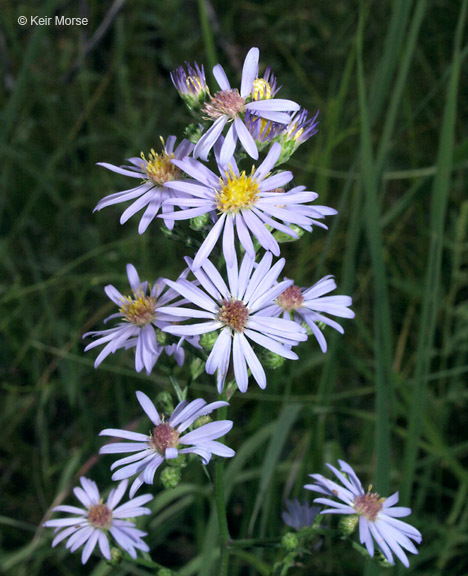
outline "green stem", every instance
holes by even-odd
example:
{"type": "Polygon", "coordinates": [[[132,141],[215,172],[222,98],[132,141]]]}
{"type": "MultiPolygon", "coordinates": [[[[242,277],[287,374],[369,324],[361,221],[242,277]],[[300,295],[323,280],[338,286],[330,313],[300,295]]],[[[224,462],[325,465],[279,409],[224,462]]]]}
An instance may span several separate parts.
{"type": "MultiPolygon", "coordinates": [[[[215,496],[215,501],[218,519],[220,543],[220,557],[219,576],[228,576],[229,554],[229,550],[228,546],[230,541],[229,530],[227,520],[224,487],[224,459],[221,458],[215,462],[215,476],[214,480],[215,496]]],[[[225,419],[227,414],[227,406],[218,409],[218,419],[221,420],[225,419]]],[[[222,399],[224,401],[227,393],[223,390],[222,399]]],[[[222,442],[222,439],[217,440],[222,442]]]]}

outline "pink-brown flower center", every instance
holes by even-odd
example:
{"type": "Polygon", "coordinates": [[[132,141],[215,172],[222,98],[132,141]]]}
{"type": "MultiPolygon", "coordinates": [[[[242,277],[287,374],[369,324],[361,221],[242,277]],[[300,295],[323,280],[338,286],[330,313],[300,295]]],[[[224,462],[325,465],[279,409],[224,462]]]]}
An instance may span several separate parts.
{"type": "Polygon", "coordinates": [[[233,119],[241,113],[245,112],[245,101],[240,95],[237,89],[232,90],[225,90],[217,92],[205,106],[202,110],[208,120],[220,118],[222,116],[227,116],[233,119]]]}
{"type": "Polygon", "coordinates": [[[218,318],[221,322],[232,329],[236,332],[243,332],[245,328],[249,314],[248,309],[243,302],[239,300],[232,299],[230,300],[223,300],[223,305],[220,310],[218,318]]]}
{"type": "Polygon", "coordinates": [[[293,311],[301,307],[304,301],[304,298],[301,290],[298,286],[292,285],[285,290],[277,299],[278,305],[282,307],[286,311],[293,311]]]}
{"type": "Polygon", "coordinates": [[[385,498],[381,498],[377,493],[368,492],[366,494],[356,497],[353,503],[353,506],[358,514],[363,516],[370,521],[374,521],[381,510],[382,509],[385,498]]]}
{"type": "Polygon", "coordinates": [[[178,446],[180,434],[168,423],[164,422],[154,427],[151,440],[150,442],[160,455],[164,455],[167,448],[174,448],[178,446]]]}
{"type": "Polygon", "coordinates": [[[112,519],[112,511],[104,504],[101,502],[96,505],[92,505],[89,509],[88,516],[88,520],[91,525],[98,528],[106,528],[110,527],[112,519]]]}

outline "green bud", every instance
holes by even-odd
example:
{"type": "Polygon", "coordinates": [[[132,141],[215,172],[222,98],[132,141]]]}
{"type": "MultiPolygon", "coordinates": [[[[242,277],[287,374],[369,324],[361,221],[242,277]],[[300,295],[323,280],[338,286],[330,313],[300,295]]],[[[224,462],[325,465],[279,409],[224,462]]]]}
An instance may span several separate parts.
{"type": "Polygon", "coordinates": [[[281,544],[282,548],[286,550],[288,552],[294,552],[298,549],[299,545],[299,540],[296,534],[294,533],[289,532],[284,535],[282,539],[281,544]]]}
{"type": "Polygon", "coordinates": [[[284,243],[293,242],[299,239],[304,235],[305,231],[304,229],[292,223],[289,227],[297,234],[298,238],[296,238],[285,233],[280,231],[277,231],[273,234],[278,243],[284,243]]]}
{"type": "Polygon", "coordinates": [[[311,336],[313,333],[310,327],[306,322],[302,322],[301,325],[306,331],[308,336],[311,336]]]}
{"type": "Polygon", "coordinates": [[[196,380],[204,371],[205,366],[205,362],[200,358],[196,357],[194,357],[191,362],[190,365],[190,372],[192,379],[192,380],[196,380]]]}
{"type": "Polygon", "coordinates": [[[156,339],[159,345],[165,346],[168,345],[169,335],[168,333],[164,332],[158,328],[156,328],[156,339]]]}
{"type": "Polygon", "coordinates": [[[156,397],[156,404],[164,414],[172,414],[174,407],[172,397],[169,392],[160,392],[156,397]]]}
{"type": "Polygon", "coordinates": [[[320,321],[319,321],[315,323],[317,324],[316,325],[320,328],[319,329],[323,331],[325,330],[327,326],[324,322],[320,321]]]}
{"type": "Polygon", "coordinates": [[[355,515],[349,515],[347,516],[343,516],[340,520],[338,528],[340,532],[343,537],[347,537],[351,535],[355,530],[357,526],[359,520],[359,516],[355,515]]]}
{"type": "Polygon", "coordinates": [[[196,231],[200,231],[209,224],[210,218],[209,213],[206,213],[199,216],[190,219],[190,223],[189,225],[192,230],[196,231]]]}
{"type": "Polygon", "coordinates": [[[169,459],[166,461],[168,465],[174,468],[184,468],[186,465],[186,461],[187,459],[185,454],[179,454],[177,458],[171,459],[169,459]]]}
{"type": "Polygon", "coordinates": [[[211,351],[218,337],[218,333],[216,332],[211,332],[200,335],[199,344],[201,345],[204,350],[208,352],[211,351]]]}
{"type": "Polygon", "coordinates": [[[180,467],[173,467],[169,466],[164,468],[160,476],[161,482],[165,489],[173,489],[177,487],[180,482],[181,478],[181,472],[180,467]]]}
{"type": "Polygon", "coordinates": [[[268,350],[263,350],[261,355],[262,357],[262,364],[269,368],[276,369],[282,366],[286,358],[268,350]]]}
{"type": "Polygon", "coordinates": [[[112,546],[111,551],[111,557],[109,563],[109,564],[113,566],[117,566],[122,563],[123,557],[122,550],[118,548],[112,546]]]}
{"type": "Polygon", "coordinates": [[[187,127],[185,131],[185,137],[191,142],[195,144],[201,138],[201,134],[202,134],[200,126],[196,123],[192,123],[187,126],[187,127]]]}
{"type": "Polygon", "coordinates": [[[212,421],[211,417],[208,415],[203,415],[205,416],[201,416],[193,423],[194,428],[198,428],[212,421]]]}

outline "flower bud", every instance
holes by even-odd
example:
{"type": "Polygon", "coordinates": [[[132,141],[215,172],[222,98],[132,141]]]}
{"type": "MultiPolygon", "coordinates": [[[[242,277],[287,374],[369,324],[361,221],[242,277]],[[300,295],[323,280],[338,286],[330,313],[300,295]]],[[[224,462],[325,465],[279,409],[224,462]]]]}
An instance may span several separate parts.
{"type": "Polygon", "coordinates": [[[173,489],[177,487],[180,482],[181,478],[181,471],[180,467],[175,467],[169,466],[164,468],[160,475],[161,483],[165,489],[173,489]]]}
{"type": "Polygon", "coordinates": [[[299,545],[299,540],[296,534],[294,533],[289,532],[284,535],[282,539],[281,544],[282,548],[286,550],[288,552],[294,552],[298,549],[299,545]]]}
{"type": "Polygon", "coordinates": [[[193,425],[195,429],[200,427],[212,421],[211,417],[208,415],[203,415],[205,416],[200,416],[194,423],[193,425]]]}
{"type": "Polygon", "coordinates": [[[267,350],[263,350],[261,354],[262,358],[262,364],[269,368],[276,369],[282,366],[285,360],[285,358],[271,351],[267,350]]]}
{"type": "Polygon", "coordinates": [[[111,557],[109,563],[109,564],[113,566],[117,566],[122,563],[123,558],[123,554],[121,549],[120,548],[112,547],[111,550],[111,557]]]}
{"type": "Polygon", "coordinates": [[[350,515],[346,516],[343,516],[340,520],[338,528],[343,537],[350,536],[355,530],[357,526],[359,519],[359,515],[350,515]]]}
{"type": "Polygon", "coordinates": [[[160,392],[156,397],[156,403],[161,412],[165,414],[170,414],[174,411],[174,407],[172,397],[169,392],[160,392]]]}
{"type": "Polygon", "coordinates": [[[210,218],[209,214],[207,213],[206,213],[199,216],[195,217],[191,219],[189,225],[192,230],[197,231],[201,231],[204,227],[208,225],[210,218]]]}
{"type": "Polygon", "coordinates": [[[211,351],[218,337],[218,333],[216,332],[211,332],[200,335],[199,344],[201,345],[204,350],[208,352],[211,351]]]}

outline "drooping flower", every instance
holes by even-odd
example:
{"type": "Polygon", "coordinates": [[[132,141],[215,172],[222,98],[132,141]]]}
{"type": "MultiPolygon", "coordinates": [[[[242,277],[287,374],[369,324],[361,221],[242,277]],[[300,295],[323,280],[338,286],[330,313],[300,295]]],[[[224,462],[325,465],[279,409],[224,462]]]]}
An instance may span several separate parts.
{"type": "Polygon", "coordinates": [[[138,274],[133,264],[127,264],[127,271],[128,278],[132,291],[132,295],[124,296],[112,285],[105,286],[106,295],[119,307],[119,312],[111,315],[104,322],[117,317],[122,321],[115,327],[106,330],[87,332],[83,337],[91,336],[97,339],[86,346],[85,352],[98,346],[105,345],[95,361],[95,369],[110,354],[122,348],[126,349],[135,347],[135,368],[138,373],[144,368],[150,373],[163,350],[169,355],[173,354],[180,366],[184,360],[184,352],[181,347],[181,343],[164,346],[158,343],[155,328],[162,329],[170,322],[181,319],[170,316],[158,309],[172,302],[179,294],[168,288],[164,293],[166,286],[164,279],[159,278],[152,287],[148,282],[141,282],[138,274]]]}
{"type": "Polygon", "coordinates": [[[259,386],[264,389],[267,383],[264,370],[251,345],[249,340],[285,358],[294,359],[299,358],[290,348],[307,338],[304,328],[292,321],[264,314],[263,309],[270,305],[293,281],[288,280],[277,283],[276,281],[286,261],[282,258],[272,267],[272,254],[267,252],[254,271],[255,260],[246,254],[239,269],[236,262],[231,268],[227,268],[229,288],[219,272],[209,260],[205,260],[201,268],[194,270],[190,259],[186,259],[197,281],[191,282],[183,278],[175,282],[166,279],[167,284],[197,308],[193,309],[182,306],[165,308],[168,314],[195,319],[203,319],[203,322],[192,324],[175,324],[166,326],[163,330],[178,336],[191,336],[220,331],[206,363],[206,373],[213,374],[216,370],[218,390],[221,394],[230,363],[232,363],[236,383],[241,392],[246,392],[248,385],[248,367],[259,386]]]}
{"type": "Polygon", "coordinates": [[[299,105],[292,101],[274,98],[276,91],[276,80],[269,69],[263,78],[258,78],[258,70],[259,52],[258,48],[251,48],[244,61],[240,90],[232,89],[225,72],[221,65],[216,65],[213,69],[213,74],[221,90],[214,94],[201,110],[206,120],[214,122],[196,144],[194,151],[194,156],[207,160],[210,151],[221,136],[225,126],[230,124],[220,152],[220,162],[225,166],[234,153],[238,138],[247,153],[254,159],[258,159],[258,151],[254,140],[244,124],[244,116],[247,110],[265,119],[282,124],[288,124],[290,120],[289,112],[299,110],[299,105]]]}
{"type": "Polygon", "coordinates": [[[161,137],[163,151],[157,154],[152,148],[147,160],[143,153],[138,157],[129,158],[130,166],[116,166],[103,162],[97,164],[119,174],[142,180],[144,181],[135,188],[112,194],[99,201],[94,210],[98,211],[105,207],[115,204],[135,200],[123,213],[119,222],[123,224],[139,211],[146,207],[139,224],[138,230],[141,235],[161,210],[166,226],[171,229],[174,225],[173,221],[164,219],[165,214],[173,210],[172,205],[163,206],[164,200],[174,196],[174,192],[166,187],[166,183],[180,178],[180,169],[170,161],[174,159],[182,159],[190,154],[194,145],[187,140],[183,140],[174,151],[176,136],[169,136],[166,144],[161,137]]]}
{"type": "Polygon", "coordinates": [[[285,503],[286,509],[282,513],[282,518],[285,524],[297,530],[306,527],[310,527],[314,522],[315,518],[320,511],[320,507],[316,506],[309,506],[306,502],[302,503],[296,498],[293,500],[286,499],[285,503]]]}
{"type": "Polygon", "coordinates": [[[315,503],[332,507],[322,511],[321,514],[333,514],[356,515],[359,523],[360,542],[365,545],[370,556],[374,556],[374,540],[382,551],[385,557],[390,563],[394,565],[394,553],[407,568],[409,564],[405,551],[415,554],[419,553],[411,540],[419,544],[422,540],[422,534],[415,528],[397,518],[408,516],[411,512],[410,508],[394,506],[398,503],[399,496],[397,492],[387,498],[382,498],[376,493],[371,491],[371,487],[365,492],[360,481],[352,468],[343,461],[339,460],[340,470],[331,465],[327,464],[343,486],[318,474],[310,475],[316,483],[304,486],[307,489],[324,494],[326,498],[321,497],[314,500],[315,503]],[[329,498],[330,496],[341,500],[341,502],[329,498]]]}
{"type": "Polygon", "coordinates": [[[287,288],[266,311],[270,314],[292,319],[300,324],[304,322],[309,326],[317,340],[323,353],[327,351],[327,343],[324,335],[317,323],[322,323],[331,327],[343,334],[343,329],[338,323],[323,314],[329,314],[344,318],[354,318],[355,313],[347,307],[352,306],[352,298],[348,296],[337,295],[324,297],[324,295],[336,289],[336,283],[331,275],[324,277],[311,287],[307,289],[292,285],[287,288]]]}
{"type": "Polygon", "coordinates": [[[132,497],[143,483],[152,484],[154,479],[155,472],[164,461],[178,458],[179,454],[193,453],[199,455],[205,465],[209,462],[213,454],[224,457],[232,457],[235,453],[232,449],[215,440],[222,437],[232,428],[233,422],[228,420],[222,420],[206,423],[189,432],[185,433],[188,428],[193,425],[198,418],[208,415],[220,407],[227,406],[227,402],[219,401],[208,404],[202,399],[196,399],[191,402],[183,401],[178,404],[168,420],[164,420],[159,414],[153,403],[145,393],[136,391],[138,401],[154,426],[152,432],[148,435],[125,430],[113,429],[105,429],[100,432],[100,436],[111,436],[131,441],[108,444],[102,447],[99,452],[105,454],[125,453],[132,452],[136,454],[118,460],[112,464],[111,469],[120,468],[112,475],[112,480],[119,480],[137,475],[130,489],[130,493],[132,497]]]}
{"type": "Polygon", "coordinates": [[[190,110],[199,106],[209,94],[209,89],[206,83],[204,67],[199,65],[195,62],[193,66],[186,61],[186,66],[187,72],[181,65],[170,74],[173,83],[179,94],[186,103],[190,110]]]}
{"type": "Polygon", "coordinates": [[[291,172],[285,171],[269,176],[281,152],[280,144],[274,143],[264,160],[256,170],[253,166],[251,173],[239,172],[233,157],[227,170],[218,164],[220,176],[215,174],[199,161],[189,158],[179,161],[173,161],[179,168],[191,176],[196,182],[182,181],[169,182],[167,186],[178,191],[177,197],[167,200],[165,204],[178,206],[183,209],[166,216],[175,220],[188,219],[208,213],[216,220],[194,259],[193,268],[197,269],[209,255],[221,235],[223,236],[223,251],[228,267],[233,266],[235,259],[235,248],[234,235],[236,230],[239,241],[249,255],[255,258],[255,250],[252,237],[256,238],[263,248],[278,256],[280,252],[279,244],[267,226],[285,233],[297,239],[297,234],[289,225],[294,224],[308,231],[312,231],[312,224],[327,229],[326,225],[319,221],[327,215],[336,214],[334,209],[324,206],[313,206],[309,204],[319,196],[314,192],[306,191],[304,186],[298,186],[286,192],[282,187],[289,183],[293,177],[291,172]],[[179,193],[186,193],[191,197],[181,198],[179,193]]]}
{"type": "Polygon", "coordinates": [[[74,487],[74,495],[83,503],[84,508],[74,506],[60,505],[52,509],[52,512],[66,512],[74,515],[66,518],[48,520],[42,526],[55,528],[55,536],[52,542],[53,547],[62,541],[68,538],[66,547],[73,553],[84,544],[81,560],[84,565],[98,544],[102,554],[107,560],[111,560],[111,555],[108,537],[110,535],[120,547],[129,553],[135,559],[138,551],[149,552],[149,548],[141,538],[148,535],[135,527],[135,523],[127,519],[149,514],[151,510],[141,506],[152,500],[153,496],[149,494],[142,495],[118,506],[127,488],[128,482],[123,480],[115,489],[111,490],[105,504],[94,481],[81,476],[80,481],[82,487],[74,487]]]}

